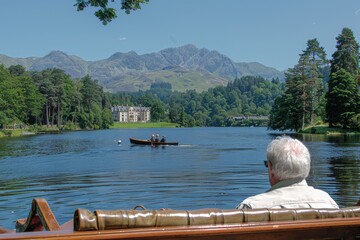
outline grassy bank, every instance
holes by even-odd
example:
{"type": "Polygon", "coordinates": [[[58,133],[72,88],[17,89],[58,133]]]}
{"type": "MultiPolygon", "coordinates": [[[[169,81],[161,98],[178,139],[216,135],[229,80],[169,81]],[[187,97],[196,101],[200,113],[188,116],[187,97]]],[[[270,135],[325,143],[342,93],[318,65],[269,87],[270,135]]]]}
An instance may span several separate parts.
{"type": "Polygon", "coordinates": [[[24,135],[23,132],[25,131],[18,129],[20,130],[0,130],[0,137],[7,137],[20,136],[24,135]]]}
{"type": "MultiPolygon", "coordinates": [[[[28,135],[44,133],[57,133],[61,131],[56,127],[52,127],[47,128],[45,125],[41,127],[32,127],[29,129],[12,129],[0,130],[0,137],[14,137],[28,135]]],[[[330,135],[343,134],[360,134],[360,132],[353,130],[338,128],[333,127],[333,128],[328,127],[328,125],[316,125],[307,127],[298,133],[317,134],[326,134],[330,135]]],[[[110,126],[111,129],[118,128],[175,128],[180,126],[174,123],[162,122],[140,123],[121,123],[117,122],[112,126],[110,126]]],[[[80,130],[77,128],[71,129],[66,127],[66,130],[80,130]]]]}
{"type": "Polygon", "coordinates": [[[327,126],[329,125],[317,125],[315,126],[311,126],[307,127],[303,130],[300,131],[300,133],[304,133],[319,134],[360,134],[360,132],[358,131],[353,130],[349,129],[343,129],[339,127],[333,127],[331,128],[327,126]]]}
{"type": "Polygon", "coordinates": [[[179,127],[178,124],[165,122],[159,122],[141,123],[123,123],[115,122],[113,126],[110,126],[110,128],[172,128],[179,127]]]}
{"type": "MultiPolygon", "coordinates": [[[[34,134],[47,133],[57,133],[61,131],[56,127],[36,126],[32,126],[27,129],[10,129],[0,130],[0,137],[14,137],[34,134]]],[[[174,123],[163,122],[145,123],[120,123],[116,122],[113,126],[110,126],[110,128],[172,128],[179,127],[179,125],[174,123]]],[[[77,127],[79,126],[66,126],[62,129],[69,131],[74,130],[81,130],[77,127]]]]}
{"type": "Polygon", "coordinates": [[[45,133],[58,133],[61,131],[56,127],[36,126],[28,126],[30,127],[19,129],[4,129],[0,130],[0,137],[14,137],[30,135],[45,133]]]}

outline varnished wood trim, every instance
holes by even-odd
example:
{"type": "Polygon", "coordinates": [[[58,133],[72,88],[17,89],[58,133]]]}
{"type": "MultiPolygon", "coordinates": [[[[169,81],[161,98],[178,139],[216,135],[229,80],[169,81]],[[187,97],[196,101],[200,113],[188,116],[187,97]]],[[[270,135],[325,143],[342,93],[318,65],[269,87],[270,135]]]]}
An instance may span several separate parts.
{"type": "Polygon", "coordinates": [[[32,207],[27,218],[28,219],[21,219],[16,222],[16,232],[41,231],[45,228],[48,231],[56,231],[61,229],[57,221],[46,200],[42,198],[35,198],[32,202],[32,207]]]}
{"type": "Polygon", "coordinates": [[[337,218],[339,219],[311,220],[291,221],[272,223],[274,222],[247,224],[243,224],[219,226],[199,226],[177,227],[138,228],[115,230],[93,231],[85,231],[75,232],[71,230],[66,230],[50,232],[32,232],[26,233],[4,234],[0,235],[0,239],[6,237],[13,239],[78,239],[82,240],[89,239],[134,239],[153,240],[158,239],[162,240],[169,239],[173,240],[182,239],[196,239],[213,240],[218,239],[241,240],[256,240],[260,239],[267,240],[286,240],[290,239],[294,240],[313,239],[359,239],[360,235],[360,218],[337,218]]]}

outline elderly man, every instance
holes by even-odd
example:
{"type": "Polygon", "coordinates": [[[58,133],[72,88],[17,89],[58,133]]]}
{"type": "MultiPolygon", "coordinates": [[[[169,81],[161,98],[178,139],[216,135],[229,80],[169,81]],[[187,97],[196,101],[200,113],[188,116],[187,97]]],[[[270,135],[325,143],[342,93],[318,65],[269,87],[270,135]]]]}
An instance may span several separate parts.
{"type": "Polygon", "coordinates": [[[267,192],[247,198],[236,207],[239,209],[267,208],[338,208],[337,203],[325,192],[307,185],[305,178],[307,177],[310,171],[310,164],[311,160],[309,150],[299,141],[286,136],[278,137],[269,144],[267,150],[267,161],[265,161],[265,166],[268,167],[269,180],[271,187],[267,192]]]}

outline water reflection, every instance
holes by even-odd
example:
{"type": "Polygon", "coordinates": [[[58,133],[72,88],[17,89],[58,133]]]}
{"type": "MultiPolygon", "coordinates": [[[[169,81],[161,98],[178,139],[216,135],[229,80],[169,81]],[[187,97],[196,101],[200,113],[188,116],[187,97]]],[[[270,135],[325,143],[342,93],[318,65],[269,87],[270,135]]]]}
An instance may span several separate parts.
{"type": "Polygon", "coordinates": [[[330,158],[330,162],[331,166],[330,169],[332,173],[330,176],[336,178],[337,190],[337,195],[340,200],[347,205],[355,204],[360,198],[359,194],[360,190],[360,185],[359,187],[360,179],[360,162],[355,155],[351,156],[345,157],[330,158]]]}
{"type": "Polygon", "coordinates": [[[308,146],[312,156],[312,169],[313,169],[311,178],[315,186],[332,190],[334,199],[338,202],[340,206],[350,206],[356,204],[360,197],[360,150],[360,135],[350,134],[340,134],[318,135],[304,134],[302,135],[297,135],[297,138],[302,141],[308,146]],[[323,179],[320,183],[319,179],[323,179]]]}
{"type": "MultiPolygon", "coordinates": [[[[80,207],[90,209],[112,209],[116,208],[129,209],[137,205],[145,205],[148,209],[171,208],[175,209],[220,208],[228,209],[233,208],[246,197],[266,191],[269,187],[267,171],[262,162],[266,157],[266,147],[271,140],[284,133],[267,132],[265,128],[192,128],[190,129],[119,129],[89,132],[71,132],[62,134],[0,139],[0,227],[13,228],[16,219],[26,217],[33,198],[42,197],[48,201],[58,221],[62,223],[71,218],[76,208],[80,207]],[[145,138],[155,132],[163,133],[170,138],[180,142],[180,146],[174,146],[157,148],[133,146],[127,141],[129,137],[145,138]],[[122,139],[122,145],[117,143],[118,139],[122,139]]],[[[348,136],[304,135],[290,134],[306,144],[312,155],[312,169],[308,180],[309,184],[326,191],[342,206],[352,206],[360,197],[359,160],[360,136],[348,136]]]]}

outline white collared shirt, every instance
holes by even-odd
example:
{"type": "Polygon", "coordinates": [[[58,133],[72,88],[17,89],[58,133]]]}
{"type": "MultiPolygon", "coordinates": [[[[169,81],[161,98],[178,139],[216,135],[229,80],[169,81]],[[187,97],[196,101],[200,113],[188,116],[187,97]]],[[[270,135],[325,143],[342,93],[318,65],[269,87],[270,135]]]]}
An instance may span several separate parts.
{"type": "Polygon", "coordinates": [[[269,208],[339,208],[336,202],[324,191],[308,186],[305,179],[288,179],[279,182],[270,188],[267,192],[263,193],[250,197],[246,199],[235,208],[239,209],[269,208]]]}

